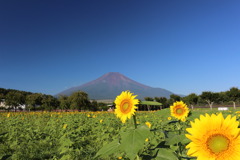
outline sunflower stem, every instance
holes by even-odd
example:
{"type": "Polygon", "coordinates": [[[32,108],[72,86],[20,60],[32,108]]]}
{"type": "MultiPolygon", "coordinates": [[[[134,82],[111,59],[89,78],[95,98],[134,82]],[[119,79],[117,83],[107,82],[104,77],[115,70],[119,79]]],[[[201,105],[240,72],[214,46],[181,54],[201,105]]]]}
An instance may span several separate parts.
{"type": "Polygon", "coordinates": [[[133,117],[135,129],[137,129],[137,128],[136,115],[133,115],[133,117]]]}

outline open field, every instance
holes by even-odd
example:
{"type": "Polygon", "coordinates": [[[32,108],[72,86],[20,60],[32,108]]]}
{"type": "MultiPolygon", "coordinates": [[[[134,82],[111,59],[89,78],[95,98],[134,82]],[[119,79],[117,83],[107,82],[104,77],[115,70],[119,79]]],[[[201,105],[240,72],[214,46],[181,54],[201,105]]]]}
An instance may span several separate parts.
{"type": "MultiPolygon", "coordinates": [[[[74,160],[90,160],[94,158],[107,160],[118,159],[128,159],[130,156],[121,150],[107,153],[104,155],[95,156],[100,149],[119,138],[120,135],[124,133],[133,126],[133,120],[131,119],[124,124],[111,112],[27,112],[2,112],[0,115],[0,159],[19,160],[33,160],[51,159],[56,160],[58,159],[65,160],[69,159],[74,160]]],[[[180,122],[170,116],[169,108],[160,111],[140,112],[136,112],[138,128],[142,128],[145,132],[149,126],[150,127],[147,136],[137,154],[139,159],[167,159],[191,159],[186,155],[187,149],[184,148],[190,141],[184,136],[186,133],[186,128],[190,126],[190,122],[196,118],[198,118],[200,114],[210,113],[220,113],[215,107],[212,111],[208,108],[200,109],[196,109],[192,110],[186,122],[180,122]],[[147,121],[149,125],[145,125],[147,121]]],[[[239,120],[239,113],[240,107],[235,110],[231,108],[227,111],[222,111],[224,116],[230,115],[237,116],[237,120],[239,120]]]]}

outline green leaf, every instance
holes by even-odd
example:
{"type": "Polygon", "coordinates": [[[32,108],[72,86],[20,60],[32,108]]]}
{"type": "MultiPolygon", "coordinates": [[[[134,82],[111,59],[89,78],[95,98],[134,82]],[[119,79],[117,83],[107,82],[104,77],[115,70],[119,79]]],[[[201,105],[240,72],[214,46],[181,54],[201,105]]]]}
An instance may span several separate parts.
{"type": "Polygon", "coordinates": [[[60,140],[62,146],[69,147],[73,145],[74,144],[68,137],[67,139],[64,135],[64,137],[61,137],[60,140]]]}
{"type": "Polygon", "coordinates": [[[2,132],[4,133],[0,133],[0,136],[3,136],[9,132],[2,132]]]}
{"type": "Polygon", "coordinates": [[[170,145],[170,149],[174,151],[178,150],[179,148],[179,146],[177,145],[170,145]]]}
{"type": "Polygon", "coordinates": [[[192,141],[189,139],[184,135],[181,135],[185,137],[184,138],[181,142],[181,143],[186,145],[192,141]]]}
{"type": "Polygon", "coordinates": [[[178,158],[172,150],[163,148],[160,148],[157,155],[155,159],[158,160],[178,160],[178,158]]]}
{"type": "Polygon", "coordinates": [[[183,134],[181,135],[176,135],[170,136],[167,138],[166,139],[165,145],[173,145],[183,141],[185,139],[185,135],[183,134]]]}
{"type": "Polygon", "coordinates": [[[122,139],[121,144],[122,149],[124,150],[126,154],[130,159],[134,159],[138,154],[139,151],[143,148],[144,148],[144,144],[147,137],[148,138],[150,134],[150,129],[146,126],[140,126],[136,129],[132,129],[122,133],[121,136],[122,139]]]}
{"type": "Polygon", "coordinates": [[[117,138],[116,140],[115,140],[108,144],[104,146],[99,150],[94,158],[107,156],[118,151],[120,149],[119,145],[120,147],[120,144],[117,138]]]}
{"type": "Polygon", "coordinates": [[[69,155],[65,155],[61,157],[60,160],[68,160],[73,158],[69,155]]]}

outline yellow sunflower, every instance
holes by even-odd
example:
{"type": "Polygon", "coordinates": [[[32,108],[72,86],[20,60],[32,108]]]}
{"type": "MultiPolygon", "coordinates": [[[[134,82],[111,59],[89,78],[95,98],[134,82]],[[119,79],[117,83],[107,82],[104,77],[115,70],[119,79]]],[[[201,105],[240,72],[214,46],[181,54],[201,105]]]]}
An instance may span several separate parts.
{"type": "Polygon", "coordinates": [[[134,94],[128,91],[123,91],[120,95],[116,97],[115,101],[114,101],[116,105],[115,113],[117,117],[121,119],[122,123],[125,123],[127,119],[130,119],[132,115],[134,115],[136,111],[135,109],[137,109],[136,105],[139,104],[139,100],[134,98],[138,95],[131,95],[134,94]]]}
{"type": "Polygon", "coordinates": [[[66,129],[67,128],[67,124],[64,124],[63,127],[63,129],[66,129]]]}
{"type": "Polygon", "coordinates": [[[8,113],[7,116],[8,119],[10,117],[10,113],[8,113]]]}
{"type": "Polygon", "coordinates": [[[185,103],[181,101],[179,101],[175,102],[171,107],[170,105],[171,116],[172,116],[182,121],[186,121],[186,117],[188,116],[189,112],[189,110],[186,104],[185,103]]]}
{"type": "Polygon", "coordinates": [[[151,123],[149,122],[145,122],[146,125],[150,128],[151,128],[151,123]]]}
{"type": "Polygon", "coordinates": [[[186,134],[186,137],[192,141],[185,147],[189,149],[187,153],[190,156],[197,157],[197,160],[239,160],[240,156],[240,128],[238,128],[239,123],[240,122],[236,121],[236,116],[232,117],[228,115],[225,120],[221,113],[217,115],[213,113],[210,117],[207,113],[205,116],[201,115],[199,119],[195,119],[195,122],[191,122],[191,128],[186,129],[189,134],[186,134]]]}

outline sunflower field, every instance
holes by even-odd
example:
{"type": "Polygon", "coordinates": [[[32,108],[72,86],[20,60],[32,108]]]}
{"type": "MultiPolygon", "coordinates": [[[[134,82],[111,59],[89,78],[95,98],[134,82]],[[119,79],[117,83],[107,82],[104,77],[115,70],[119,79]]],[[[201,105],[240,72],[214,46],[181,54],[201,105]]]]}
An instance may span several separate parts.
{"type": "Polygon", "coordinates": [[[90,160],[94,159],[101,160],[112,160],[116,159],[137,160],[152,160],[207,159],[228,159],[235,160],[239,159],[240,155],[239,146],[240,148],[239,123],[239,114],[236,110],[220,112],[216,110],[201,110],[199,109],[191,110],[182,102],[176,102],[169,108],[157,111],[135,111],[137,102],[131,93],[126,92],[116,97],[116,107],[115,112],[4,112],[0,113],[0,159],[5,160],[90,160]]]}

